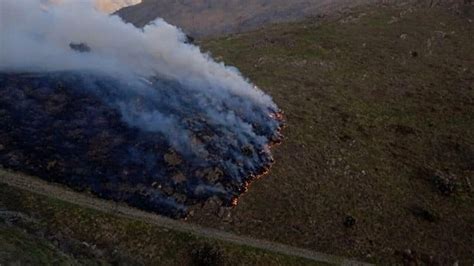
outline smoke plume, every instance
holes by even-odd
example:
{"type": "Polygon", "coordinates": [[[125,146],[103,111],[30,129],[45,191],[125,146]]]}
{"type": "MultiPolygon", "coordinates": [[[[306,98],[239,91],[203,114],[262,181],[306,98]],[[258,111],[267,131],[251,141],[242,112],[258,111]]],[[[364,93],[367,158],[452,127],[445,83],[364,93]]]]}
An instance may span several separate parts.
{"type": "MultiPolygon", "coordinates": [[[[101,185],[74,172],[58,171],[56,181],[76,186],[81,182],[100,195],[122,200],[167,214],[166,209],[181,210],[192,203],[214,196],[220,197],[224,202],[229,202],[243,191],[248,181],[269,166],[271,159],[268,144],[278,139],[281,122],[275,117],[279,110],[270,97],[258,89],[240,74],[238,70],[215,61],[196,46],[187,43],[185,33],[159,18],[141,30],[125,23],[118,16],[109,16],[97,10],[93,1],[61,1],[15,0],[0,0],[0,83],[0,94],[19,103],[14,106],[4,100],[2,108],[9,112],[19,126],[11,134],[26,135],[23,126],[48,140],[47,133],[44,129],[52,118],[60,117],[75,125],[87,135],[94,136],[107,129],[101,123],[96,127],[79,121],[76,116],[46,110],[38,93],[45,93],[53,98],[61,95],[63,101],[83,102],[82,111],[76,114],[91,113],[89,119],[99,116],[109,107],[119,113],[124,125],[117,122],[110,134],[120,136],[122,146],[115,147],[114,154],[103,155],[120,161],[120,165],[105,169],[103,165],[95,167],[102,169],[87,175],[101,175],[101,185]],[[165,156],[178,158],[171,168],[162,161],[165,156]],[[124,168],[143,162],[141,173],[124,168]],[[44,120],[45,124],[32,128],[27,124],[35,120],[44,120]],[[215,178],[204,178],[209,169],[213,169],[215,178]],[[135,188],[116,192],[124,184],[135,188]],[[163,184],[170,187],[173,192],[162,192],[163,184]],[[17,95],[35,95],[34,101],[17,95]],[[185,177],[171,180],[170,175],[177,174],[185,177]],[[39,110],[28,117],[29,109],[39,110]],[[22,88],[35,89],[26,92],[22,88]]],[[[65,135],[54,140],[52,151],[65,157],[89,159],[81,149],[82,145],[65,135]]],[[[0,160],[6,165],[15,166],[18,160],[11,164],[11,154],[3,156],[0,160]]],[[[33,149],[25,141],[14,149],[33,149]]],[[[41,176],[42,172],[31,166],[30,172],[41,176]]],[[[67,131],[67,127],[57,126],[58,132],[67,131]]],[[[11,143],[1,144],[8,148],[11,143]]],[[[48,170],[54,171],[48,163],[48,170]]]]}

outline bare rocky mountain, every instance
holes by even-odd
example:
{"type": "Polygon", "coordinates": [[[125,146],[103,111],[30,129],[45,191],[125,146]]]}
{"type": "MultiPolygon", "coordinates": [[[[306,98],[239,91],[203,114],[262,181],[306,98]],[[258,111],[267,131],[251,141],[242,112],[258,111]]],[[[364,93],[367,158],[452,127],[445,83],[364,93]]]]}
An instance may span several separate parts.
{"type": "Polygon", "coordinates": [[[158,17],[162,17],[167,21],[184,29],[184,31],[193,36],[206,36],[238,32],[253,29],[265,24],[278,22],[295,20],[309,16],[314,16],[324,14],[344,8],[348,8],[363,4],[381,2],[377,0],[263,0],[144,0],[140,4],[123,8],[117,12],[123,19],[141,28],[158,17]]]}

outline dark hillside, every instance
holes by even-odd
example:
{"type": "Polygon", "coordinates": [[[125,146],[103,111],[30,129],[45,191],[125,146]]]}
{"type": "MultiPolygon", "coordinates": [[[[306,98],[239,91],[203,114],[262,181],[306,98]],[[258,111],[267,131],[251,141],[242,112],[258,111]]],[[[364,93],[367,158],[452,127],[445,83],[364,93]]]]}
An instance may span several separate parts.
{"type": "Polygon", "coordinates": [[[256,28],[266,24],[301,19],[310,16],[322,15],[333,11],[368,3],[377,2],[377,0],[296,0],[289,1],[285,0],[232,0],[228,1],[214,0],[182,1],[168,0],[145,0],[140,4],[124,8],[117,12],[124,20],[132,23],[139,27],[143,26],[159,17],[163,18],[170,23],[178,26],[184,29],[188,33],[194,36],[204,36],[224,34],[243,31],[256,28]]]}
{"type": "Polygon", "coordinates": [[[353,7],[375,4],[379,5],[408,4],[414,4],[425,7],[444,6],[456,7],[472,0],[293,0],[289,1],[285,0],[185,0],[178,1],[171,0],[143,0],[140,4],[123,8],[116,13],[126,21],[130,22],[140,28],[159,17],[181,28],[187,33],[195,37],[212,36],[246,31],[258,28],[268,24],[300,20],[309,17],[321,17],[345,13],[353,7]]]}

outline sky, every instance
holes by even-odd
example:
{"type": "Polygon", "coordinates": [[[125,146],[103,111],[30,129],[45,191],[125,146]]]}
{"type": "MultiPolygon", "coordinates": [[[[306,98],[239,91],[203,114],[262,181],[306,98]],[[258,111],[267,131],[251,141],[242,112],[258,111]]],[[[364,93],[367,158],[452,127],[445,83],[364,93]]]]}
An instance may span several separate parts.
{"type": "MultiPolygon", "coordinates": [[[[124,7],[141,3],[141,0],[94,0],[95,7],[99,10],[108,13],[112,13],[124,7]]],[[[41,0],[44,2],[52,4],[59,4],[57,3],[72,1],[70,0],[41,0]]]]}
{"type": "Polygon", "coordinates": [[[112,13],[123,7],[137,4],[141,2],[141,0],[95,0],[96,7],[100,10],[108,13],[112,13]]]}

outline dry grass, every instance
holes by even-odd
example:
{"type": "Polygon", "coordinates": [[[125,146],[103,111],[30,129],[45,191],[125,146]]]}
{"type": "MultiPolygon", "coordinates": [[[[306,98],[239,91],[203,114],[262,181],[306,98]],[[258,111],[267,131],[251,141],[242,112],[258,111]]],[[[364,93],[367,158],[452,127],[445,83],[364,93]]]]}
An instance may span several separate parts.
{"type": "Polygon", "coordinates": [[[273,26],[262,30],[215,40],[205,41],[201,44],[217,58],[237,67],[248,77],[271,95],[286,114],[288,122],[284,144],[275,150],[276,164],[269,175],[255,183],[232,212],[231,222],[222,221],[208,210],[197,211],[191,221],[258,237],[345,256],[354,256],[380,262],[400,261],[404,250],[411,249],[426,261],[432,256],[441,263],[459,261],[472,263],[474,241],[470,232],[474,232],[474,196],[469,184],[474,182],[474,68],[473,23],[466,18],[442,9],[419,9],[406,7],[359,10],[338,20],[320,23],[316,21],[273,26]],[[455,192],[448,195],[441,190],[436,179],[454,181],[455,192]],[[348,215],[355,218],[355,225],[349,228],[343,225],[348,215]]]}

